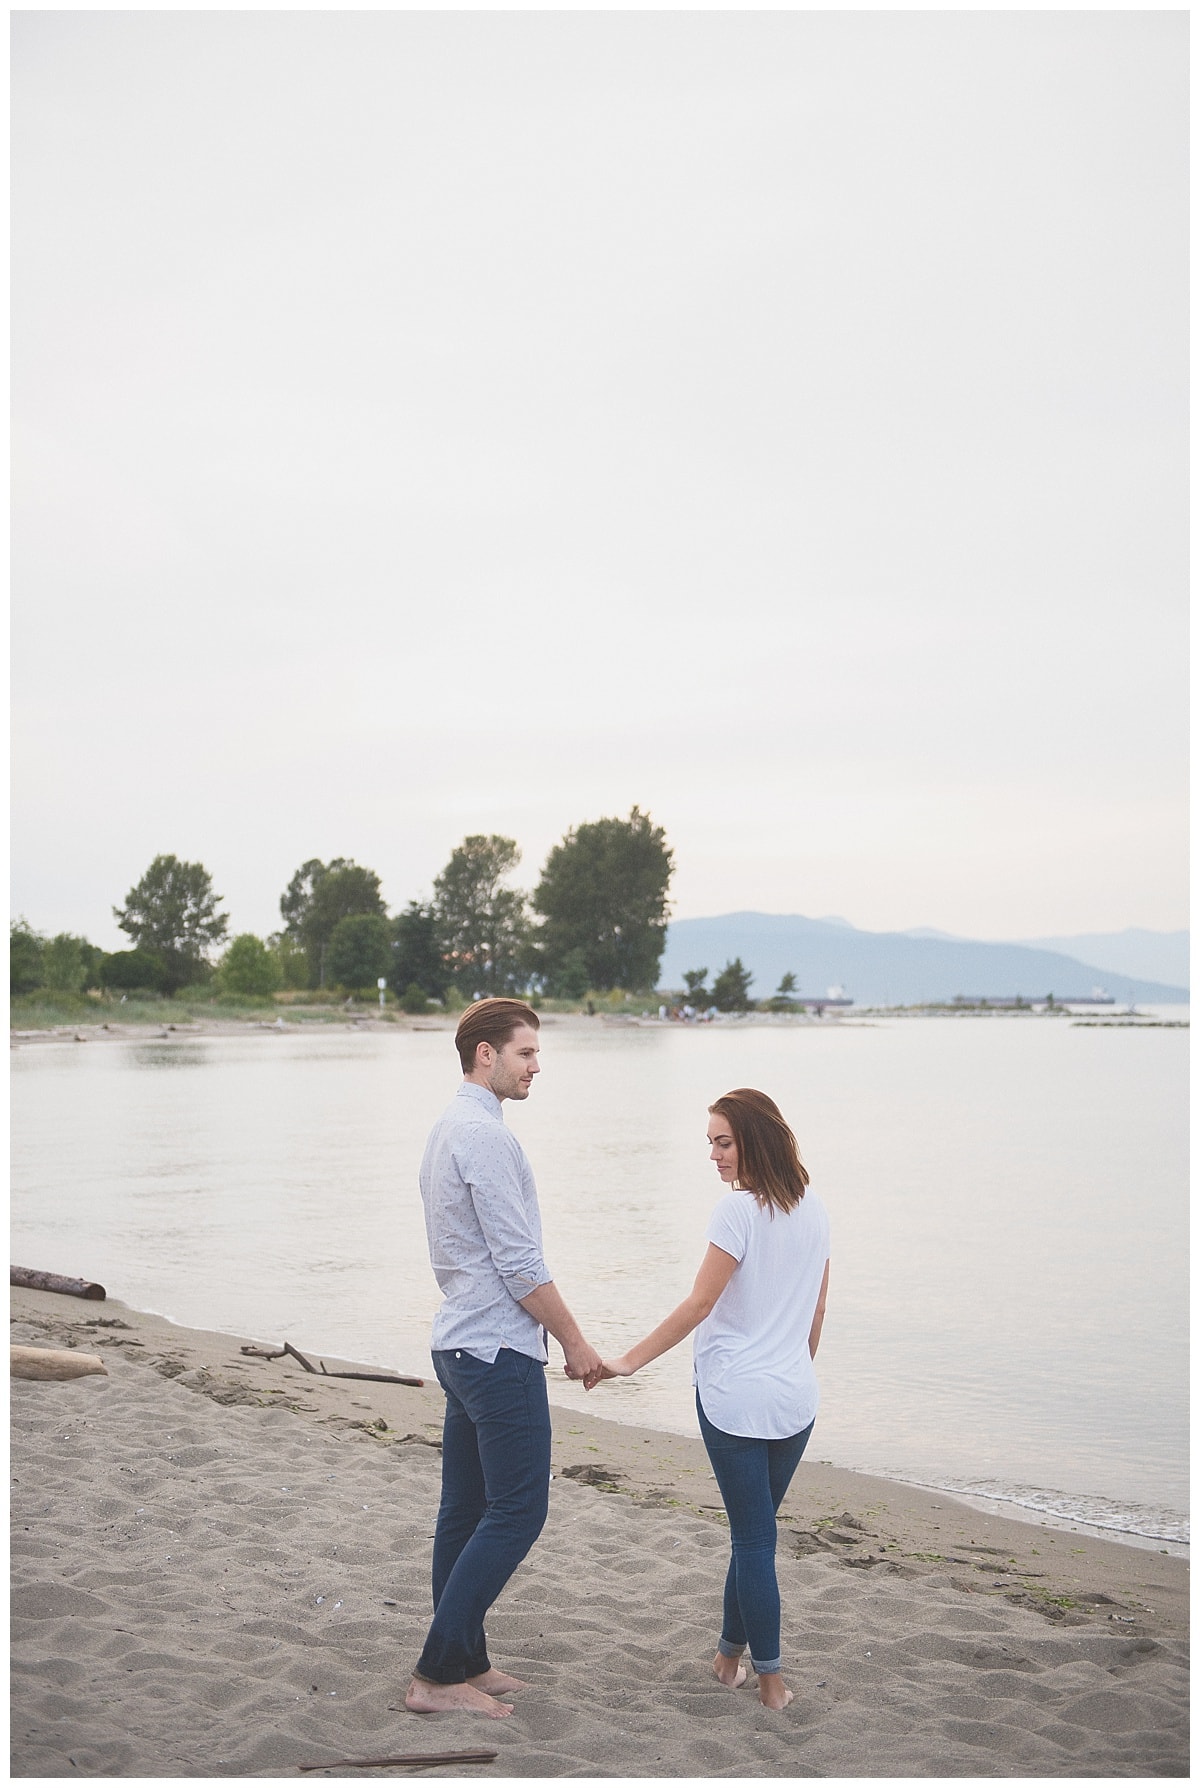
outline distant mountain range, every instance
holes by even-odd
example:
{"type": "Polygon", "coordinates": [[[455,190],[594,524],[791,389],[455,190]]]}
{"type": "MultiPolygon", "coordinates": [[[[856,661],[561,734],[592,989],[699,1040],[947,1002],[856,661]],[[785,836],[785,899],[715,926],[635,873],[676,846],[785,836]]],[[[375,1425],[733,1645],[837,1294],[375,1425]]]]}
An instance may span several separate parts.
{"type": "Polygon", "coordinates": [[[1019,940],[1028,947],[1059,952],[1112,973],[1145,978],[1183,987],[1190,987],[1190,935],[1189,931],[1157,932],[1131,928],[1121,932],[1019,940]]]}
{"type": "Polygon", "coordinates": [[[1099,990],[1121,1002],[1180,1003],[1188,1001],[1187,933],[1124,932],[1005,943],[979,942],[929,930],[879,933],[859,930],[842,918],[738,912],[714,917],[676,920],[670,924],[658,982],[662,988],[682,989],[684,971],[707,967],[710,980],[736,956],[753,974],[752,998],[769,998],[786,972],[794,974],[800,996],[823,996],[838,986],[859,1005],[911,1005],[971,996],[1031,998],[1089,996],[1099,990]],[[1163,979],[1145,973],[1152,964],[1163,979]]]}

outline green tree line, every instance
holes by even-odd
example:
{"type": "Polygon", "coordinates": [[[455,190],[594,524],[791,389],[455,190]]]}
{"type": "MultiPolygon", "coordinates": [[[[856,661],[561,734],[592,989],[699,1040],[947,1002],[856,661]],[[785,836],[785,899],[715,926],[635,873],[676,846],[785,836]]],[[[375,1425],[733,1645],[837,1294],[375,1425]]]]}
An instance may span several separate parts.
{"type": "Polygon", "coordinates": [[[708,967],[684,971],[684,998],[688,1006],[694,1009],[712,1008],[725,1013],[750,1011],[755,1009],[779,1013],[795,1012],[802,1005],[795,976],[790,970],[782,976],[774,995],[764,1001],[756,1001],[749,993],[754,976],[742,962],[740,957],[736,957],[726,965],[708,986],[708,967]]]}
{"type": "Polygon", "coordinates": [[[9,925],[11,992],[112,990],[170,995],[207,985],[222,993],[263,997],[284,990],[374,990],[381,978],[405,1007],[421,1011],[428,1002],[517,993],[572,999],[617,988],[644,992],[655,985],[665,939],[673,855],[662,829],[635,805],[626,819],[608,818],[576,826],[551,850],[535,887],[527,893],[511,884],[521,856],[515,840],[494,834],[466,836],[434,881],[431,897],[389,914],[376,872],[347,858],[309,859],[297,869],[280,898],[281,929],[264,939],[247,932],[228,938],[229,922],[205,865],[160,854],[112,912],[131,947],[108,954],[71,933],[45,938],[20,917],[9,925]]]}

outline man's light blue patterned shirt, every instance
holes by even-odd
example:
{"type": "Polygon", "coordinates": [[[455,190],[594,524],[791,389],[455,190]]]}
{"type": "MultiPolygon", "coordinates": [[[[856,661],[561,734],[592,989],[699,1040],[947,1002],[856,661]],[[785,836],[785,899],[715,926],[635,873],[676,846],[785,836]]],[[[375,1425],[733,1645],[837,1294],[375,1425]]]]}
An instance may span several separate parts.
{"type": "Polygon", "coordinates": [[[543,1329],[518,1301],[552,1278],[543,1260],[541,1223],[533,1174],[522,1146],[504,1125],[501,1103],[488,1088],[466,1080],[430,1134],[419,1174],[431,1264],[445,1300],[433,1323],[432,1350],[461,1349],[490,1364],[503,1346],[545,1362],[547,1357],[543,1329]]]}

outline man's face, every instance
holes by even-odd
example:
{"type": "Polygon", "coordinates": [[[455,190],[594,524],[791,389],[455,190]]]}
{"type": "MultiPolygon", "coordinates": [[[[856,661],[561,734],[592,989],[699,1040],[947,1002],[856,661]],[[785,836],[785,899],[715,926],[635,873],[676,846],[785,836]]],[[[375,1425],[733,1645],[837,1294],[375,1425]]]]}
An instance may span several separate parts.
{"type": "Polygon", "coordinates": [[[538,1061],[539,1049],[538,1032],[528,1025],[521,1025],[499,1050],[491,1052],[491,1064],[486,1068],[485,1083],[498,1099],[524,1099],[528,1097],[533,1078],[540,1070],[538,1061]]]}

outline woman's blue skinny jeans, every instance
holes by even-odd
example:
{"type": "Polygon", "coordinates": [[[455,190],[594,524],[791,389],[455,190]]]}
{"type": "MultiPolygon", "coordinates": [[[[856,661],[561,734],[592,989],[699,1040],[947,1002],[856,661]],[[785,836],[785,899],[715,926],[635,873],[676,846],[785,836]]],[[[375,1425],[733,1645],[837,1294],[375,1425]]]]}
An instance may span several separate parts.
{"type": "Polygon", "coordinates": [[[729,1520],[731,1536],[731,1558],[725,1585],[722,1633],[718,1648],[725,1657],[737,1658],[748,1645],[753,1669],[761,1676],[781,1671],[780,1602],[775,1565],[777,1528],[776,1514],[813,1431],[813,1423],[800,1433],[784,1439],[763,1439],[731,1435],[715,1427],[706,1417],[697,1392],[696,1403],[701,1432],[729,1520]]]}

